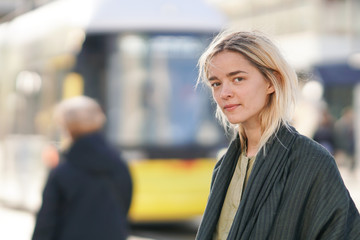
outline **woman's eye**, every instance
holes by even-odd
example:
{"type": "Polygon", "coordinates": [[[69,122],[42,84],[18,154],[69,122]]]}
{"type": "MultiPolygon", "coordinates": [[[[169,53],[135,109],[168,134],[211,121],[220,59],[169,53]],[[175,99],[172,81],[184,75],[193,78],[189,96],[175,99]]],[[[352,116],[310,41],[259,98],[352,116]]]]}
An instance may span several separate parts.
{"type": "Polygon", "coordinates": [[[234,79],[234,81],[239,82],[243,80],[243,78],[242,77],[238,77],[234,79]]]}
{"type": "Polygon", "coordinates": [[[216,82],[214,82],[210,84],[212,88],[213,87],[216,87],[220,85],[220,83],[216,82]]]}

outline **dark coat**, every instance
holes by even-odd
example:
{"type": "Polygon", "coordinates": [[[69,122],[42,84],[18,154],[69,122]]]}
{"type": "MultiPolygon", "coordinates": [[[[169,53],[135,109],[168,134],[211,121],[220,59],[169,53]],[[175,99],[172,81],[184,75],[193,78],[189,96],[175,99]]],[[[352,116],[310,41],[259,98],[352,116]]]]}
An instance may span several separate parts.
{"type": "Polygon", "coordinates": [[[51,171],[43,193],[43,201],[42,206],[38,214],[33,236],[32,240],[98,240],[102,239],[107,240],[122,240],[126,239],[128,233],[127,216],[131,201],[132,189],[132,183],[129,171],[125,162],[121,160],[117,151],[110,146],[100,133],[94,133],[77,139],[68,152],[64,154],[65,161],[51,171]]]}
{"type": "MultiPolygon", "coordinates": [[[[279,240],[291,240],[300,239],[313,240],[317,239],[332,240],[344,239],[349,240],[360,239],[360,216],[346,188],[333,158],[326,149],[314,141],[299,134],[293,128],[292,131],[283,126],[276,135],[271,138],[266,146],[266,156],[262,151],[256,156],[256,160],[243,194],[241,201],[227,239],[236,240],[249,240],[253,239],[260,240],[268,239],[279,240]]],[[[217,224],[226,192],[236,164],[236,160],[241,153],[239,138],[235,139],[224,156],[217,164],[214,171],[211,190],[208,202],[196,239],[201,240],[211,240],[217,224]]]]}

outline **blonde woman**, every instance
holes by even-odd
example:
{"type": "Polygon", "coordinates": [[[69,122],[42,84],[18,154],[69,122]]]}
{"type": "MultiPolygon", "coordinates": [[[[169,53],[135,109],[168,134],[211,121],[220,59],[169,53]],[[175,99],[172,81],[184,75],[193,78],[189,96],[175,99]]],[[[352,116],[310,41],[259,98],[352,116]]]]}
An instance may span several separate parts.
{"type": "Polygon", "coordinates": [[[333,158],[322,146],[300,134],[290,125],[292,113],[295,105],[298,78],[295,72],[284,59],[275,45],[260,32],[224,32],[214,39],[199,61],[200,72],[198,84],[203,83],[211,88],[213,97],[217,105],[217,115],[226,130],[236,133],[226,152],[214,168],[210,194],[205,212],[197,234],[196,240],[241,239],[274,239],[278,240],[295,239],[360,239],[360,216],[343,182],[333,158]]]}

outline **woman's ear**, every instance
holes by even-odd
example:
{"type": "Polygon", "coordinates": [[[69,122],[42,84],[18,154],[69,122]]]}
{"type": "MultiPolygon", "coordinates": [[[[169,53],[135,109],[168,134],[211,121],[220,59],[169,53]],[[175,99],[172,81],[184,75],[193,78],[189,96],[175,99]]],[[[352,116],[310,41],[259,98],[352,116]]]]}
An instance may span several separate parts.
{"type": "MultiPolygon", "coordinates": [[[[275,92],[275,90],[273,82],[270,79],[268,82],[268,89],[267,93],[270,94],[275,92]]],[[[281,82],[281,76],[278,72],[274,71],[273,72],[273,73],[275,77],[278,81],[279,82],[281,82]]]]}
{"type": "Polygon", "coordinates": [[[275,89],[271,81],[269,81],[268,84],[267,94],[270,94],[275,92],[275,89]]]}

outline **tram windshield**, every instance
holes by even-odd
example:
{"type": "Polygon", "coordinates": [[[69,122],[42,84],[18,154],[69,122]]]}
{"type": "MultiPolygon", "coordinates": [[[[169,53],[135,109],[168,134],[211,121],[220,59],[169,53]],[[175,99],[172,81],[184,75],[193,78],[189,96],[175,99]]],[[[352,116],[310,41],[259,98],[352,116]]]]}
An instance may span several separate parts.
{"type": "Polygon", "coordinates": [[[189,145],[202,146],[211,146],[218,145],[223,139],[222,131],[214,118],[214,108],[211,104],[210,92],[203,88],[195,89],[198,71],[197,66],[198,59],[209,41],[210,36],[188,35],[150,35],[122,34],[117,37],[115,50],[110,56],[107,72],[108,72],[107,107],[109,119],[107,129],[108,136],[113,140],[123,146],[160,146],[169,147],[189,145]]]}

